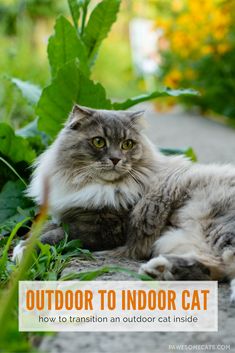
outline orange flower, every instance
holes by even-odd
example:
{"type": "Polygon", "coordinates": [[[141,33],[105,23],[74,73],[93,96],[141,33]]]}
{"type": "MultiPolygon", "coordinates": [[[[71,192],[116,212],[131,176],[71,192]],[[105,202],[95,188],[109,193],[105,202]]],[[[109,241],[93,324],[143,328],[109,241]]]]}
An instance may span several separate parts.
{"type": "Polygon", "coordinates": [[[225,43],[220,43],[222,44],[218,44],[217,47],[217,51],[219,54],[223,54],[229,51],[230,47],[229,45],[225,43]]]}
{"type": "Polygon", "coordinates": [[[158,26],[164,29],[164,35],[169,44],[170,49],[176,54],[183,59],[190,58],[196,58],[213,52],[216,45],[218,48],[218,52],[222,53],[228,50],[228,44],[225,42],[230,29],[232,11],[227,8],[221,0],[208,0],[204,1],[190,0],[174,0],[172,3],[172,9],[173,11],[177,10],[177,15],[172,15],[172,17],[163,18],[158,21],[158,26]]]}
{"type": "Polygon", "coordinates": [[[164,80],[164,84],[168,87],[170,87],[174,88],[178,86],[180,81],[182,77],[180,70],[174,69],[168,73],[164,80]]]}
{"type": "Polygon", "coordinates": [[[183,5],[184,5],[182,0],[173,0],[172,3],[172,10],[175,12],[179,12],[183,9],[183,5]]]}

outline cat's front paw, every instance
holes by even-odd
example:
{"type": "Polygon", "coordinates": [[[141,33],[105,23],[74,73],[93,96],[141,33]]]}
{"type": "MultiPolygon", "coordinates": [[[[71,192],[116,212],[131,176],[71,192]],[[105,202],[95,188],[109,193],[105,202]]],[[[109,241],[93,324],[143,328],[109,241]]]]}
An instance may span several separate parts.
{"type": "Polygon", "coordinates": [[[22,240],[21,240],[18,245],[15,246],[13,250],[13,253],[11,259],[13,261],[16,263],[20,263],[22,260],[26,246],[26,241],[22,240]]]}
{"type": "Polygon", "coordinates": [[[141,266],[139,270],[139,274],[146,274],[154,279],[161,280],[173,280],[174,278],[173,274],[171,272],[172,268],[172,264],[171,263],[168,259],[161,255],[160,256],[153,258],[146,263],[141,266]]]}

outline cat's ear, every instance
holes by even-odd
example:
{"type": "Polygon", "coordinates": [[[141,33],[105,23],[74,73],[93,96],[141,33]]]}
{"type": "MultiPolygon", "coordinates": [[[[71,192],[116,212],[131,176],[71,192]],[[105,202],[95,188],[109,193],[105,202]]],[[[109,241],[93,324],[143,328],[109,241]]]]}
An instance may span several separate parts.
{"type": "Polygon", "coordinates": [[[67,125],[72,129],[76,129],[80,126],[82,122],[84,122],[91,117],[94,111],[94,110],[87,107],[82,106],[75,104],[70,114],[67,125]]]}
{"type": "Polygon", "coordinates": [[[134,126],[134,125],[139,129],[141,130],[145,128],[146,126],[146,122],[144,118],[144,111],[130,111],[129,110],[128,115],[131,121],[131,125],[134,126]]]}
{"type": "Polygon", "coordinates": [[[143,116],[145,112],[146,111],[142,110],[140,111],[129,111],[128,114],[131,120],[136,121],[137,121],[142,118],[143,118],[143,116]]]}

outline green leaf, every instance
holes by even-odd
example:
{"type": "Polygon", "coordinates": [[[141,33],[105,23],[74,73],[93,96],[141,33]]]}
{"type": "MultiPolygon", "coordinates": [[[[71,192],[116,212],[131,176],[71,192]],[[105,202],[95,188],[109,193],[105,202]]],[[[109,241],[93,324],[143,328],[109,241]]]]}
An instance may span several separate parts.
{"type": "Polygon", "coordinates": [[[79,239],[75,239],[73,240],[72,240],[66,243],[63,249],[64,250],[68,251],[69,250],[73,250],[81,247],[81,241],[79,239]]]}
{"type": "Polygon", "coordinates": [[[36,156],[36,154],[34,150],[30,147],[28,141],[22,137],[20,136],[16,136],[14,131],[8,124],[4,123],[0,123],[0,153],[12,160],[13,162],[17,162],[24,161],[28,163],[31,163],[36,156]]]}
{"type": "Polygon", "coordinates": [[[79,36],[75,28],[71,24],[64,16],[60,16],[57,20],[55,26],[55,34],[50,37],[48,45],[48,56],[52,73],[52,77],[55,77],[59,69],[64,65],[70,61],[75,59],[79,59],[80,65],[80,69],[87,75],[89,75],[89,70],[87,64],[87,55],[86,48],[79,36]]]}
{"type": "Polygon", "coordinates": [[[89,64],[91,65],[94,63],[97,53],[102,41],[106,38],[113,24],[116,20],[120,5],[121,0],[104,0],[98,4],[92,12],[90,16],[86,27],[84,31],[84,41],[87,47],[88,51],[89,64]]]}
{"type": "Polygon", "coordinates": [[[68,3],[70,11],[73,21],[74,25],[77,30],[78,27],[78,21],[80,17],[80,9],[83,4],[83,1],[81,0],[68,0],[68,3]]]}
{"type": "Polygon", "coordinates": [[[27,138],[29,137],[33,137],[38,136],[39,133],[42,133],[37,129],[38,119],[39,118],[35,118],[33,121],[26,125],[22,128],[15,131],[17,135],[27,138]]]}
{"type": "Polygon", "coordinates": [[[168,155],[184,155],[190,159],[194,162],[198,161],[197,160],[197,157],[193,149],[194,148],[189,147],[187,148],[182,149],[168,148],[160,148],[160,150],[163,154],[168,155]]]}
{"type": "Polygon", "coordinates": [[[88,281],[96,279],[98,277],[103,275],[107,273],[114,273],[116,272],[125,273],[133,277],[138,280],[146,280],[148,281],[153,279],[150,276],[146,275],[141,275],[134,271],[118,266],[113,266],[109,265],[111,266],[105,266],[94,270],[76,273],[72,272],[67,274],[59,279],[63,281],[68,280],[73,280],[77,279],[81,281],[88,281]]]}
{"type": "Polygon", "coordinates": [[[193,149],[194,148],[188,147],[190,148],[186,149],[184,153],[186,157],[187,157],[193,161],[193,162],[197,162],[197,158],[196,154],[193,149]]]}
{"type": "Polygon", "coordinates": [[[167,88],[164,88],[164,89],[150,93],[145,94],[132,98],[125,100],[127,101],[121,102],[117,102],[113,104],[113,109],[120,110],[125,110],[139,103],[154,99],[154,98],[171,96],[176,97],[184,95],[196,95],[200,94],[196,91],[192,89],[179,89],[175,90],[167,88]]]}
{"type": "Polygon", "coordinates": [[[15,131],[16,135],[21,136],[27,139],[29,139],[28,140],[30,144],[35,140],[37,142],[38,140],[40,145],[41,143],[42,147],[44,147],[48,146],[49,136],[47,136],[45,132],[39,131],[38,126],[38,117],[33,120],[33,121],[26,125],[22,128],[15,131]]]}
{"type": "Polygon", "coordinates": [[[31,207],[22,209],[19,207],[17,207],[17,213],[16,213],[12,216],[8,218],[1,223],[0,224],[0,235],[3,236],[10,233],[15,226],[24,219],[28,217],[32,218],[31,219],[35,216],[37,210],[38,209],[34,206],[31,207]]]}
{"type": "MultiPolygon", "coordinates": [[[[18,179],[21,180],[22,184],[23,183],[26,187],[27,185],[25,181],[16,170],[11,164],[7,162],[4,158],[0,157],[0,162],[4,164],[6,168],[7,166],[8,170],[8,176],[9,174],[9,170],[11,170],[14,175],[15,173],[15,177],[16,175],[18,179]]],[[[1,167],[1,172],[2,174],[2,170],[4,175],[4,170],[6,169],[2,168],[1,167]]]]}
{"type": "Polygon", "coordinates": [[[19,89],[23,96],[23,97],[27,99],[28,103],[33,104],[31,105],[36,105],[40,97],[41,93],[41,88],[29,82],[20,80],[21,79],[15,78],[10,78],[11,82],[19,89]]]}
{"type": "Polygon", "coordinates": [[[39,117],[38,126],[40,130],[44,131],[53,137],[58,133],[71,110],[74,104],[76,103],[94,108],[107,109],[111,109],[111,102],[106,98],[106,94],[104,88],[100,84],[96,84],[85,76],[80,69],[80,64],[76,61],[67,64],[59,71],[57,76],[48,87],[44,89],[40,99],[36,110],[39,117]]]}
{"type": "Polygon", "coordinates": [[[6,272],[7,261],[7,257],[10,246],[13,239],[17,233],[17,232],[23,225],[24,224],[30,220],[29,216],[28,218],[23,219],[21,222],[17,223],[11,232],[10,236],[9,236],[6,244],[3,251],[2,256],[0,260],[0,274],[2,274],[5,270],[6,272]]]}
{"type": "Polygon", "coordinates": [[[24,193],[25,187],[22,182],[19,180],[15,182],[11,181],[8,181],[4,186],[0,194],[0,223],[4,222],[5,221],[9,218],[17,214],[18,214],[18,207],[25,209],[31,206],[32,202],[24,196],[24,193]]]}

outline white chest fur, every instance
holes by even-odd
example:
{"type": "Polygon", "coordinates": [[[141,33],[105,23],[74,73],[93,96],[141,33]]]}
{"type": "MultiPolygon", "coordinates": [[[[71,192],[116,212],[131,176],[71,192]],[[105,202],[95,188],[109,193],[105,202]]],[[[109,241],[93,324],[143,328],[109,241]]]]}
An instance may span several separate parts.
{"type": "Polygon", "coordinates": [[[52,187],[49,198],[50,202],[50,207],[52,215],[56,215],[60,214],[64,210],[75,207],[79,207],[93,209],[91,208],[112,207],[118,209],[121,207],[126,208],[131,205],[137,202],[141,195],[141,191],[139,185],[130,180],[118,184],[106,183],[92,183],[81,188],[77,190],[72,190],[65,186],[61,186],[60,188],[52,187]]]}

